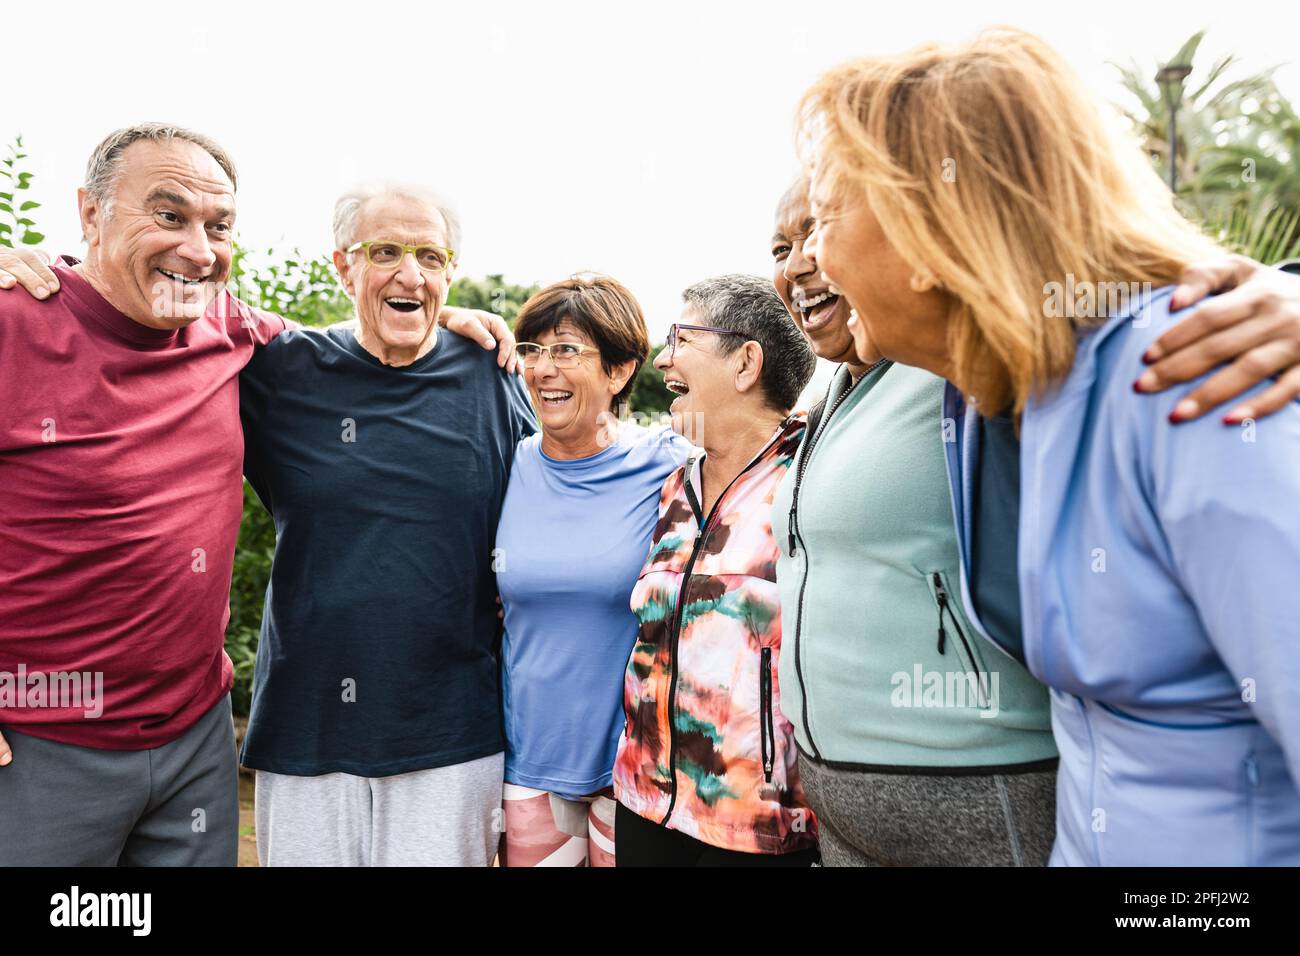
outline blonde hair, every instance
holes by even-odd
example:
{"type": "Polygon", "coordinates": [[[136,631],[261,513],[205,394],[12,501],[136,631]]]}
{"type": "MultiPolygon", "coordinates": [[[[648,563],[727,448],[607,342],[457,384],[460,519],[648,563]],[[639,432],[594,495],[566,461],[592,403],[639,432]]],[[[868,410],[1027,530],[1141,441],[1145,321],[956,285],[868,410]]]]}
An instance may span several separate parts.
{"type": "Polygon", "coordinates": [[[830,70],[806,93],[799,108],[800,142],[816,150],[817,175],[828,183],[832,208],[852,195],[865,199],[893,248],[920,276],[934,279],[951,300],[947,336],[953,381],[986,412],[1022,411],[1028,397],[1064,379],[1073,363],[1077,330],[1097,321],[1047,314],[1046,297],[1050,283],[1172,283],[1187,263],[1215,252],[1213,245],[1175,211],[1172,198],[1136,144],[1103,119],[1099,105],[1057,53],[1035,36],[1010,28],[996,28],[958,46],[926,45],[898,56],[861,59],[830,70]]]}

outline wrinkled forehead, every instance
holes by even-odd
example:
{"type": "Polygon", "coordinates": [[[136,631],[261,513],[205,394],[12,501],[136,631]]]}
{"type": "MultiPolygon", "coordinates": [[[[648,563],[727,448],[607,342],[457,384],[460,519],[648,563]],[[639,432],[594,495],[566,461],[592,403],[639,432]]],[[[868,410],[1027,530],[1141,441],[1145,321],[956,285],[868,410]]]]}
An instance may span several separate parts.
{"type": "MultiPolygon", "coordinates": [[[[704,321],[704,317],[698,306],[694,303],[686,303],[683,307],[677,322],[682,325],[706,325],[710,323],[704,321]]],[[[690,330],[687,330],[687,334],[690,334],[690,330]]]]}
{"type": "Polygon", "coordinates": [[[809,197],[809,187],[807,179],[802,179],[790,187],[782,196],[778,203],[775,218],[775,228],[776,234],[787,236],[806,232],[811,218],[811,205],[809,197]]]}
{"type": "Polygon", "coordinates": [[[356,234],[357,241],[394,240],[409,244],[428,243],[445,247],[449,245],[449,232],[446,221],[437,207],[430,202],[419,198],[389,195],[375,197],[366,201],[358,214],[356,234]]]}
{"type": "Polygon", "coordinates": [[[168,142],[142,141],[131,144],[122,152],[120,160],[122,172],[117,182],[116,195],[141,200],[160,193],[169,193],[174,199],[198,205],[219,207],[233,213],[235,201],[233,184],[221,166],[206,150],[196,144],[178,140],[168,142]]]}

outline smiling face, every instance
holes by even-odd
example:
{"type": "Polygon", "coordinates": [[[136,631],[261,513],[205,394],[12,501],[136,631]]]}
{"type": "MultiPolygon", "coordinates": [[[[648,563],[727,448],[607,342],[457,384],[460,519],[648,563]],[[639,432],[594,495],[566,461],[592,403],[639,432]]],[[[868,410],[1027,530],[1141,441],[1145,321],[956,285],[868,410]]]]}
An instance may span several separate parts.
{"type": "MultiPolygon", "coordinates": [[[[704,415],[726,407],[736,400],[734,360],[737,354],[722,355],[718,349],[719,333],[685,329],[679,333],[676,350],[664,348],[654,360],[654,367],[664,374],[666,387],[679,396],[670,404],[673,430],[689,438],[699,435],[696,424],[704,415]]],[[[681,324],[708,325],[694,305],[686,305],[680,319],[681,324]]]]}
{"type": "MultiPolygon", "coordinates": [[[[355,303],[359,322],[358,338],[366,348],[388,363],[408,362],[421,353],[431,338],[455,268],[454,263],[440,273],[421,270],[411,254],[405,254],[396,268],[382,268],[370,264],[363,249],[353,253],[336,251],[333,258],[345,291],[355,303]]],[[[357,215],[354,241],[390,241],[408,245],[450,246],[447,225],[440,211],[428,201],[396,196],[380,196],[366,202],[357,215]]]]}
{"type": "Polygon", "coordinates": [[[944,375],[947,369],[946,333],[950,299],[928,282],[913,288],[914,270],[893,247],[860,190],[846,190],[848,197],[832,201],[828,182],[815,175],[810,191],[816,227],[805,243],[806,254],[815,258],[829,284],[847,298],[854,313],[846,323],[861,361],[870,362],[872,353],[944,375]]]}
{"type": "Polygon", "coordinates": [[[805,334],[816,356],[832,361],[858,364],[853,337],[848,327],[849,307],[847,300],[829,291],[829,284],[823,279],[815,259],[809,257],[805,240],[814,226],[806,181],[799,181],[787,192],[778,206],[771,248],[774,265],[773,279],[776,290],[797,324],[805,334]]]}
{"type": "MultiPolygon", "coordinates": [[[[550,439],[572,448],[586,447],[594,443],[605,413],[611,412],[614,399],[628,381],[634,362],[614,367],[609,374],[605,371],[598,351],[582,352],[575,368],[556,368],[548,353],[541,354],[534,369],[525,369],[525,378],[544,433],[550,439]]],[[[535,336],[536,344],[547,346],[557,343],[573,343],[598,348],[597,343],[574,323],[565,317],[552,328],[535,336]]]]}
{"type": "Polygon", "coordinates": [[[83,270],[87,279],[116,309],[142,325],[159,329],[183,328],[201,316],[227,280],[231,268],[234,209],[233,184],[216,160],[202,147],[184,140],[158,141],[141,140],[126,147],[119,157],[122,170],[106,208],[84,188],[78,194],[81,219],[89,250],[83,270]]]}

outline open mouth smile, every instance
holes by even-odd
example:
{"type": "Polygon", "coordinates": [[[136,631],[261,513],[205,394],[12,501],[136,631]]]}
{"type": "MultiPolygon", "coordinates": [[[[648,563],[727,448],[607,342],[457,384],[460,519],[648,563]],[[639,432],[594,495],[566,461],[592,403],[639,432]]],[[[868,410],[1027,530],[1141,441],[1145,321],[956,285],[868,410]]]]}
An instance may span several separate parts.
{"type": "Polygon", "coordinates": [[[806,332],[815,331],[825,326],[831,319],[841,298],[835,291],[827,290],[811,295],[802,294],[796,298],[794,303],[798,309],[806,332]]]}
{"type": "Polygon", "coordinates": [[[181,274],[160,268],[156,270],[166,278],[175,283],[179,283],[187,288],[197,289],[205,282],[206,276],[193,278],[185,276],[181,274]]]}
{"type": "Polygon", "coordinates": [[[573,393],[569,391],[545,389],[546,390],[539,389],[538,393],[544,407],[553,409],[561,407],[573,398],[573,393]]]}
{"type": "Polygon", "coordinates": [[[419,300],[405,297],[389,297],[384,300],[387,305],[396,311],[404,313],[411,313],[417,311],[423,306],[419,300]]]}

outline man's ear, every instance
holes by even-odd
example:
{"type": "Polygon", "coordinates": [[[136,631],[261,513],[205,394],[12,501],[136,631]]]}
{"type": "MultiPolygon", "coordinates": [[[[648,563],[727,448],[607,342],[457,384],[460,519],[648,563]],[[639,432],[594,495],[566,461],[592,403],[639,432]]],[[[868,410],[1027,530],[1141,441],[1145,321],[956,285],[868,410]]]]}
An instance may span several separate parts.
{"type": "Polygon", "coordinates": [[[738,392],[745,392],[756,387],[761,379],[764,357],[761,345],[755,341],[751,340],[744,343],[738,351],[739,359],[735,374],[735,384],[738,392]]]}
{"type": "Polygon", "coordinates": [[[354,280],[351,275],[352,263],[349,259],[349,255],[341,250],[334,250],[333,255],[333,262],[339,275],[341,283],[346,294],[351,298],[355,298],[354,280]]]}
{"type": "Polygon", "coordinates": [[[79,188],[77,192],[78,212],[84,239],[92,250],[99,245],[102,223],[102,210],[97,199],[86,188],[79,188]]]}

